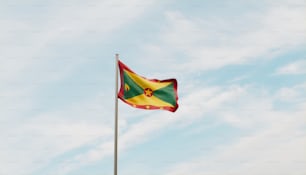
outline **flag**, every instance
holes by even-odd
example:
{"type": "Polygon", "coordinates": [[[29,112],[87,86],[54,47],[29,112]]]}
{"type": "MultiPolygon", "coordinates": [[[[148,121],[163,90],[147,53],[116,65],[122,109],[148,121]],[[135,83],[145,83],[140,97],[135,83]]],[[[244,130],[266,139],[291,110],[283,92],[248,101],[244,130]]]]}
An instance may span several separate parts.
{"type": "Polygon", "coordinates": [[[139,75],[138,75],[125,65],[119,60],[118,63],[120,74],[121,85],[119,90],[118,97],[124,102],[136,108],[146,109],[150,110],[157,109],[167,110],[173,112],[175,112],[178,107],[178,103],[177,102],[178,98],[177,91],[177,83],[176,79],[156,80],[158,79],[148,79],[139,75]]]}

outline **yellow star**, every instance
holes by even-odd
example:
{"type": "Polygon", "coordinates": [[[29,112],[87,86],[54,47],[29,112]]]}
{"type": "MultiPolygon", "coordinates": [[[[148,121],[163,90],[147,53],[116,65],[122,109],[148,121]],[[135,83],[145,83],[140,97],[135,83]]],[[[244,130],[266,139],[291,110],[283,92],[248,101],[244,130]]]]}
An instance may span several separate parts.
{"type": "Polygon", "coordinates": [[[149,88],[145,88],[147,89],[144,89],[144,94],[148,97],[154,96],[153,95],[153,90],[149,88]]]}

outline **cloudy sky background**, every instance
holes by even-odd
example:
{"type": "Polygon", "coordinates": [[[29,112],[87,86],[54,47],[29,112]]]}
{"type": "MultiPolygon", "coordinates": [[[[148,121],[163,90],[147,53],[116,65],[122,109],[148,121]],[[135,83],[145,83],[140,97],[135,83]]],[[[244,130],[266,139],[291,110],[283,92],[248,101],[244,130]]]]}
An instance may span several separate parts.
{"type": "Polygon", "coordinates": [[[146,174],[184,175],[188,174],[199,175],[306,175],[306,78],[306,2],[302,0],[266,0],[262,1],[248,0],[221,1],[195,0],[188,1],[134,0],[125,1],[113,0],[72,1],[0,0],[0,175],[93,175],[113,173],[113,149],[115,54],[119,53],[122,61],[137,73],[148,78],[177,78],[180,108],[174,113],[163,111],[149,111],[132,108],[119,101],[119,174],[125,175],[146,174]]]}

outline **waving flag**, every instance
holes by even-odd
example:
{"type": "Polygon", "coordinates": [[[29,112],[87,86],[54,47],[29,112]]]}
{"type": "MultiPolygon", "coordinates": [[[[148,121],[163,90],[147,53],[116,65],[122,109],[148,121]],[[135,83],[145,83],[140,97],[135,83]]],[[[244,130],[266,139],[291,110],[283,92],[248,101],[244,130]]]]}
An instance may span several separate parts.
{"type": "Polygon", "coordinates": [[[169,110],[167,111],[175,112],[178,107],[177,100],[178,100],[177,89],[177,83],[176,79],[159,80],[155,79],[148,79],[138,75],[135,73],[120,61],[118,61],[120,74],[121,84],[118,96],[122,101],[136,108],[146,109],[150,110],[155,109],[169,110]]]}

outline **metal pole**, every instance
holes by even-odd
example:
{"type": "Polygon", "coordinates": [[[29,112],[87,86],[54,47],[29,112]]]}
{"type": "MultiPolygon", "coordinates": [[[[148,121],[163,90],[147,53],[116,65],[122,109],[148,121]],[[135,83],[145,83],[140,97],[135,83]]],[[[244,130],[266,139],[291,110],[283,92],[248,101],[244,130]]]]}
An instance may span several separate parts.
{"type": "Polygon", "coordinates": [[[118,66],[119,54],[116,54],[116,61],[115,78],[116,76],[115,81],[115,122],[114,131],[115,129],[114,136],[114,175],[117,175],[117,156],[118,134],[118,66]]]}

